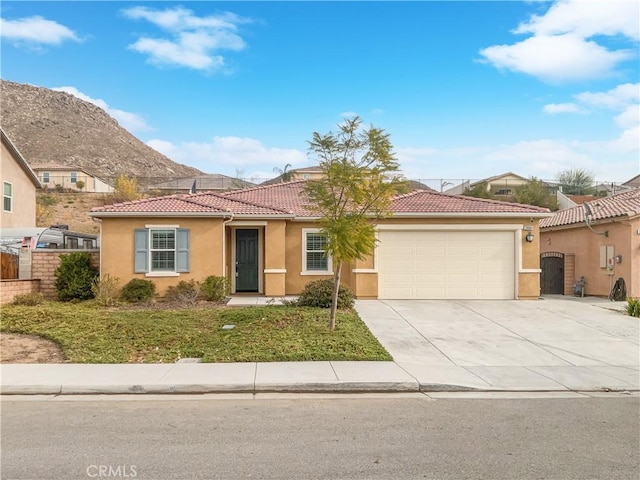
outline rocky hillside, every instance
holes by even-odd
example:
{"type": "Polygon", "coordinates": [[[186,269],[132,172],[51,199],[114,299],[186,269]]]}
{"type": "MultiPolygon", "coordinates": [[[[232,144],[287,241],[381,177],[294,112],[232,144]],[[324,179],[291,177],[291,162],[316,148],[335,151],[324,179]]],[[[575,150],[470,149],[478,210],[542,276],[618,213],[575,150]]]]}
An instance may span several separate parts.
{"type": "Polygon", "coordinates": [[[97,106],[66,93],[0,79],[0,124],[30,164],[56,164],[80,167],[93,174],[103,177],[112,177],[122,173],[143,177],[183,177],[203,174],[199,170],[174,162],[148,146],[118,125],[117,121],[97,106]]]}

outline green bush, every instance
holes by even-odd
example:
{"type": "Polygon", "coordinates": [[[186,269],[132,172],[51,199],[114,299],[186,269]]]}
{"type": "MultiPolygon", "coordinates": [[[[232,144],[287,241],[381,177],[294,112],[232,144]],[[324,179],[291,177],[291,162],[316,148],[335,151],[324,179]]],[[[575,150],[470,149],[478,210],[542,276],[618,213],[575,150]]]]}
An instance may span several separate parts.
{"type": "Polygon", "coordinates": [[[628,297],[627,300],[627,304],[625,308],[626,311],[628,315],[635,317],[640,317],[640,299],[636,298],[628,297]]]}
{"type": "Polygon", "coordinates": [[[107,306],[112,305],[116,303],[119,280],[119,278],[106,274],[101,278],[95,278],[92,286],[92,290],[95,298],[100,305],[107,306]]]}
{"type": "Polygon", "coordinates": [[[181,281],[175,286],[169,286],[166,291],[164,296],[165,300],[178,302],[185,304],[194,304],[198,298],[200,293],[199,284],[193,279],[189,281],[181,281]]]}
{"type": "Polygon", "coordinates": [[[217,276],[209,276],[204,280],[200,286],[200,290],[204,298],[208,301],[220,301],[224,300],[230,291],[229,281],[226,278],[217,276]]]}
{"type": "Polygon", "coordinates": [[[134,278],[124,285],[121,292],[121,298],[128,302],[142,302],[151,300],[155,294],[156,284],[149,280],[134,278]]]}
{"type": "Polygon", "coordinates": [[[92,289],[93,281],[98,275],[98,271],[91,263],[91,255],[87,253],[76,252],[69,254],[64,254],[60,255],[61,263],[54,273],[56,279],[54,283],[56,289],[58,293],[58,299],[62,301],[79,300],[86,300],[94,297],[92,289]]]}
{"type": "Polygon", "coordinates": [[[44,296],[40,293],[31,292],[33,293],[29,293],[15,296],[12,302],[13,305],[28,306],[35,306],[44,303],[44,296]]]}
{"type": "MultiPolygon", "coordinates": [[[[327,308],[331,308],[331,303],[334,283],[332,279],[324,279],[310,282],[306,284],[297,301],[298,306],[303,306],[327,308]]],[[[351,308],[354,304],[354,296],[350,288],[340,283],[338,297],[338,308],[351,308]]]]}

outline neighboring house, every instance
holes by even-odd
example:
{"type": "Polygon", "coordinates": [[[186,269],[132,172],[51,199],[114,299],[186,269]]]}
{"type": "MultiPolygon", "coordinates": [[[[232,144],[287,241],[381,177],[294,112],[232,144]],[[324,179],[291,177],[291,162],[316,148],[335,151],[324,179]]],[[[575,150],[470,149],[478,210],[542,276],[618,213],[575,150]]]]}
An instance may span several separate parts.
{"type": "MultiPolygon", "coordinates": [[[[326,241],[319,228],[318,218],[309,207],[304,191],[304,180],[228,192],[175,195],[94,208],[90,215],[101,220],[101,273],[118,277],[123,285],[134,277],[154,280],[160,293],[181,280],[203,281],[209,275],[223,276],[231,280],[232,293],[248,293],[278,296],[299,294],[307,282],[332,277],[335,265],[322,253],[326,241]]],[[[342,281],[351,287],[358,298],[405,299],[534,299],[539,297],[539,219],[552,215],[544,208],[418,190],[395,198],[391,206],[392,216],[377,222],[379,243],[373,256],[344,267],[342,281]]]]}
{"type": "Polygon", "coordinates": [[[446,190],[446,194],[463,194],[465,190],[470,189],[482,184],[486,184],[487,191],[495,195],[503,195],[508,196],[514,194],[516,187],[526,184],[529,180],[529,179],[510,172],[508,172],[503,174],[472,182],[468,181],[446,190]]]}
{"type": "Polygon", "coordinates": [[[164,182],[149,186],[149,190],[157,190],[166,193],[192,193],[210,191],[222,191],[245,188],[255,186],[255,184],[242,179],[227,176],[220,174],[210,174],[196,177],[179,178],[165,181],[164,182]]]}
{"type": "Polygon", "coordinates": [[[576,281],[583,277],[586,282],[584,291],[587,295],[608,296],[618,277],[624,279],[629,296],[640,297],[640,187],[614,196],[599,198],[568,209],[559,211],[551,217],[541,220],[541,245],[542,293],[573,294],[576,281]]]}
{"type": "Polygon", "coordinates": [[[4,229],[18,227],[34,227],[36,222],[36,189],[41,188],[37,176],[4,131],[0,127],[1,145],[1,163],[0,178],[2,185],[2,210],[0,227],[4,229]]]}
{"type": "Polygon", "coordinates": [[[640,187],[640,174],[639,174],[627,181],[622,184],[623,186],[632,188],[636,188],[640,187]]]}
{"type": "Polygon", "coordinates": [[[113,187],[103,180],[81,168],[50,164],[48,165],[41,164],[31,166],[37,174],[40,181],[45,188],[60,188],[80,190],[84,192],[99,193],[110,193],[114,191],[113,187]],[[78,182],[81,182],[82,188],[78,187],[78,182]]]}
{"type": "Polygon", "coordinates": [[[323,177],[324,174],[320,166],[310,166],[312,167],[307,167],[290,170],[287,171],[286,174],[282,174],[272,179],[265,181],[260,185],[270,185],[286,181],[307,180],[316,180],[323,177]]]}

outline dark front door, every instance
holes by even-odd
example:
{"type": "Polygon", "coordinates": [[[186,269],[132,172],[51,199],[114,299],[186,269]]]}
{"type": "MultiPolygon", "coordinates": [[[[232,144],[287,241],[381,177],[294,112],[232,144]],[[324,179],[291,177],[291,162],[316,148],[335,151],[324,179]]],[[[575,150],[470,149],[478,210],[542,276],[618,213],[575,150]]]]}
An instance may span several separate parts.
{"type": "Polygon", "coordinates": [[[236,229],[236,292],[258,292],[258,229],[236,229]]]}
{"type": "Polygon", "coordinates": [[[546,252],[541,255],[541,288],[542,294],[564,294],[564,254],[557,252],[546,252]]]}

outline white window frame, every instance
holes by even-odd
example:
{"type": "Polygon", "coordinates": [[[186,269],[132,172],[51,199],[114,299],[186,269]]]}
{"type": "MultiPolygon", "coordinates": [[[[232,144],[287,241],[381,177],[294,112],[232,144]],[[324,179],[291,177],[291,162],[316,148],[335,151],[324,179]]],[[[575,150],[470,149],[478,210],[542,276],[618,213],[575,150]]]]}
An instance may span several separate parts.
{"type": "Polygon", "coordinates": [[[3,211],[8,212],[12,212],[13,210],[13,184],[10,182],[3,182],[3,211]],[[11,192],[7,195],[5,192],[5,186],[9,186],[11,192]],[[9,209],[5,208],[7,198],[9,201],[9,209]]]}
{"type": "Polygon", "coordinates": [[[149,243],[148,247],[149,263],[149,272],[150,276],[172,274],[177,274],[177,235],[176,228],[167,227],[169,228],[156,227],[154,228],[149,228],[149,243]],[[154,269],[153,264],[153,252],[170,252],[173,251],[173,268],[162,270],[154,269]],[[153,236],[154,232],[173,232],[173,249],[165,249],[153,248],[153,236]]]}
{"type": "Polygon", "coordinates": [[[42,183],[50,183],[50,172],[43,172],[42,175],[42,183]]]}
{"type": "Polygon", "coordinates": [[[320,276],[333,275],[333,270],[332,259],[330,255],[327,255],[327,270],[322,271],[320,270],[308,270],[307,267],[307,234],[312,233],[318,234],[321,233],[321,229],[317,228],[302,228],[302,270],[301,275],[315,275],[320,276]]]}
{"type": "Polygon", "coordinates": [[[77,172],[70,172],[70,183],[74,184],[77,183],[77,172]]]}

